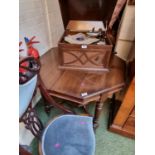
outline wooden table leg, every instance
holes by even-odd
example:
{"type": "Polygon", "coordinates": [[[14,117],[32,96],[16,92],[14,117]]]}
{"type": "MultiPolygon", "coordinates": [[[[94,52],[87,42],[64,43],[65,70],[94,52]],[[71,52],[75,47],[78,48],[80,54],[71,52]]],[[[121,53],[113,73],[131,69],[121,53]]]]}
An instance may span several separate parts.
{"type": "Polygon", "coordinates": [[[109,96],[106,95],[102,95],[101,93],[99,101],[96,102],[95,112],[94,116],[93,125],[95,130],[99,125],[99,123],[98,123],[101,112],[104,104],[104,102],[107,98],[109,96]]]}
{"type": "Polygon", "coordinates": [[[39,82],[37,83],[39,83],[38,86],[42,95],[43,97],[44,95],[45,100],[50,104],[55,107],[59,109],[65,113],[74,114],[74,112],[73,112],[69,109],[62,105],[57,103],[50,94],[50,90],[47,90],[42,80],[41,81],[41,77],[39,75],[38,80],[39,82]]]}

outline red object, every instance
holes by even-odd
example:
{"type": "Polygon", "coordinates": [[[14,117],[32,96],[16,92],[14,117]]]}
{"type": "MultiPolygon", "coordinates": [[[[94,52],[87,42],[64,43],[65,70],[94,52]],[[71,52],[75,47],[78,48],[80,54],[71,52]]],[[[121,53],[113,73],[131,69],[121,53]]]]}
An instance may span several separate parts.
{"type": "MultiPolygon", "coordinates": [[[[25,69],[21,68],[19,68],[19,72],[21,73],[25,73],[27,71],[25,69]]],[[[21,64],[22,66],[27,67],[29,64],[26,62],[25,62],[21,64]]],[[[19,48],[22,44],[22,42],[19,42],[19,48]]],[[[23,49],[19,49],[19,52],[23,51],[23,49]]]]}
{"type": "Polygon", "coordinates": [[[29,56],[32,56],[36,59],[40,58],[39,57],[39,53],[37,49],[33,47],[33,44],[40,43],[39,41],[32,41],[36,38],[35,37],[34,35],[29,41],[30,42],[27,42],[28,51],[27,51],[29,56]]]}
{"type": "Polygon", "coordinates": [[[28,50],[28,55],[31,56],[32,56],[36,59],[40,58],[39,57],[39,53],[38,50],[33,47],[29,47],[28,50]]]}
{"type": "MultiPolygon", "coordinates": [[[[26,73],[26,70],[22,68],[19,68],[19,72],[22,73],[26,73]]],[[[21,65],[25,67],[28,67],[29,63],[28,65],[28,62],[23,62],[21,65]]]]}
{"type": "MultiPolygon", "coordinates": [[[[40,43],[39,41],[34,41],[35,37],[34,35],[30,40],[28,38],[26,44],[28,48],[27,52],[28,56],[31,56],[35,58],[36,59],[40,58],[39,57],[39,53],[37,49],[33,47],[33,44],[40,43]]],[[[21,68],[19,68],[19,72],[22,73],[26,73],[27,71],[25,69],[21,68]]],[[[21,64],[22,66],[27,67],[29,66],[29,63],[27,62],[25,62],[21,64]]],[[[19,49],[19,52],[23,51],[23,49],[19,49]]],[[[22,42],[20,42],[19,45],[20,47],[22,44],[22,42]]]]}

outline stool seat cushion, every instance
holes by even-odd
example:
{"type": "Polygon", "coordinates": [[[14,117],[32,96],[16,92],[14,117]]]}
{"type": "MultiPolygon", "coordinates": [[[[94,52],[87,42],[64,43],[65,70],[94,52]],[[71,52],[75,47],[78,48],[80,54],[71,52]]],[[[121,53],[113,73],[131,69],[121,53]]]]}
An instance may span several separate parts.
{"type": "Polygon", "coordinates": [[[37,75],[35,76],[30,80],[24,84],[19,85],[19,118],[22,116],[28,107],[33,95],[33,93],[34,93],[37,81],[37,75]]]}
{"type": "Polygon", "coordinates": [[[57,118],[49,124],[45,130],[44,130],[42,138],[42,144],[41,146],[43,155],[94,155],[95,153],[95,137],[93,129],[93,124],[92,117],[85,116],[71,115],[64,115],[57,118]]]}

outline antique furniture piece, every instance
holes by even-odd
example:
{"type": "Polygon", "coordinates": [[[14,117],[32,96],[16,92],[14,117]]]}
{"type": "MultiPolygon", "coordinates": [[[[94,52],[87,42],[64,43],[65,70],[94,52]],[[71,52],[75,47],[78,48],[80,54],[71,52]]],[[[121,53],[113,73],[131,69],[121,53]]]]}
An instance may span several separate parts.
{"type": "Polygon", "coordinates": [[[108,26],[110,20],[116,3],[116,0],[87,0],[83,1],[79,0],[73,1],[75,0],[67,0],[64,2],[63,0],[59,0],[60,7],[64,26],[65,30],[64,34],[59,42],[60,65],[59,68],[64,69],[71,70],[94,71],[109,71],[109,64],[113,46],[112,42],[114,42],[114,38],[110,36],[112,36],[108,26]],[[87,36],[90,40],[95,37],[90,37],[87,32],[92,31],[92,29],[97,33],[98,29],[101,33],[101,34],[94,38],[98,38],[99,40],[98,42],[90,44],[84,43],[83,39],[79,38],[76,38],[77,41],[71,44],[67,42],[65,38],[69,36],[74,35],[80,32],[84,33],[86,35],[86,39],[84,40],[87,40],[87,36]]]}
{"type": "Polygon", "coordinates": [[[78,0],[70,0],[62,1],[64,0],[59,0],[60,8],[63,22],[65,30],[64,34],[59,42],[60,65],[59,67],[62,69],[83,70],[84,71],[109,71],[109,64],[111,53],[112,48],[116,41],[116,36],[118,28],[120,22],[120,18],[122,15],[122,11],[127,0],[84,0],[86,1],[78,0]],[[97,27],[96,31],[101,27],[103,33],[99,38],[103,41],[104,39],[105,44],[99,44],[95,43],[88,45],[82,44],[82,43],[81,38],[76,38],[81,44],[70,44],[66,42],[65,36],[71,35],[79,32],[86,32],[90,31],[95,28],[97,27]],[[101,26],[100,22],[104,23],[104,26],[101,26]]]}
{"type": "Polygon", "coordinates": [[[98,121],[103,105],[104,101],[112,94],[121,90],[124,86],[124,75],[125,65],[124,61],[113,55],[113,56],[110,63],[110,72],[92,73],[81,72],[70,70],[62,70],[58,69],[59,61],[58,49],[56,48],[53,49],[42,56],[41,61],[42,66],[41,68],[40,75],[50,96],[52,96],[67,100],[80,107],[84,107],[86,110],[86,106],[91,102],[96,100],[96,108],[94,116],[94,127],[98,127],[98,121]]]}
{"type": "Polygon", "coordinates": [[[134,138],[135,136],[135,79],[133,79],[130,84],[128,89],[122,102],[121,105],[117,103],[114,99],[111,106],[110,118],[109,130],[116,133],[129,137],[134,138]]]}
{"type": "Polygon", "coordinates": [[[64,27],[66,27],[70,19],[71,20],[83,20],[87,21],[89,20],[94,21],[94,20],[106,22],[104,21],[110,21],[111,17],[115,7],[117,0],[81,0],[63,0],[59,0],[59,1],[64,27]]]}
{"type": "Polygon", "coordinates": [[[32,101],[34,94],[35,96],[37,85],[37,81],[38,75],[40,68],[39,64],[38,66],[36,60],[32,57],[27,57],[19,61],[19,69],[23,71],[21,72],[19,72],[19,121],[24,123],[26,128],[31,131],[34,136],[40,136],[40,131],[43,127],[42,124],[36,114],[35,110],[32,106],[32,101]],[[24,64],[28,64],[27,66],[24,64]]]}
{"type": "Polygon", "coordinates": [[[109,63],[112,51],[112,44],[106,33],[106,29],[104,26],[102,21],[88,21],[70,20],[66,28],[66,30],[58,44],[59,48],[60,61],[60,65],[59,68],[62,69],[82,70],[87,71],[109,71],[109,63]],[[93,32],[89,32],[92,30],[93,28],[93,32]]]}
{"type": "Polygon", "coordinates": [[[49,122],[43,133],[40,143],[40,155],[52,155],[50,154],[59,155],[63,154],[66,155],[95,155],[95,137],[93,129],[93,121],[92,117],[75,115],[63,115],[49,122]]]}
{"type": "MultiPolygon", "coordinates": [[[[35,60],[33,57],[28,57],[21,59],[19,63],[19,122],[23,122],[25,125],[26,129],[30,130],[34,136],[39,137],[41,136],[41,131],[43,128],[43,126],[35,111],[34,107],[32,107],[32,100],[36,92],[38,75],[40,69],[40,65],[35,60]]],[[[31,152],[30,152],[23,147],[23,145],[19,145],[19,154],[22,155],[32,155],[31,152]]]]}

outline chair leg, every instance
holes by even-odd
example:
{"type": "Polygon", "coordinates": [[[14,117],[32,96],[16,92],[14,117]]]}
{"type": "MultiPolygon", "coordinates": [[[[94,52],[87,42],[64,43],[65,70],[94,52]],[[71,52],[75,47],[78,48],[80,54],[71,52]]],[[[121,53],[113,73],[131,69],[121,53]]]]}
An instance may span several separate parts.
{"type": "Polygon", "coordinates": [[[43,129],[43,125],[38,117],[34,108],[32,108],[32,103],[30,103],[29,108],[28,106],[27,110],[20,119],[19,121],[24,123],[26,128],[27,129],[31,131],[34,136],[40,138],[41,136],[42,131],[43,129]]]}

